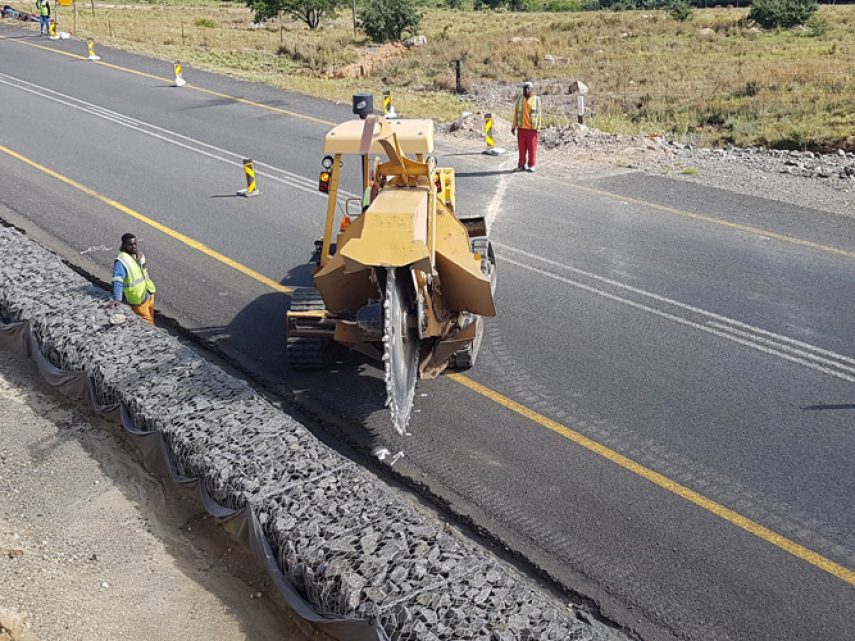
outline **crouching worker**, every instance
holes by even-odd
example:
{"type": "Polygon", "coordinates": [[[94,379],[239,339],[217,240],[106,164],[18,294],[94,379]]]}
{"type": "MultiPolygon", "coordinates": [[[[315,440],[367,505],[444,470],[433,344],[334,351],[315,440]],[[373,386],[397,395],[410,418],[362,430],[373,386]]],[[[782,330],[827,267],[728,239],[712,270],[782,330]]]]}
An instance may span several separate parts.
{"type": "Polygon", "coordinates": [[[150,324],[154,324],[155,286],[148,274],[144,254],[139,250],[136,237],[132,233],[127,233],[122,236],[121,248],[115,261],[112,280],[113,290],[112,305],[117,305],[123,301],[131,306],[132,311],[150,324]]]}

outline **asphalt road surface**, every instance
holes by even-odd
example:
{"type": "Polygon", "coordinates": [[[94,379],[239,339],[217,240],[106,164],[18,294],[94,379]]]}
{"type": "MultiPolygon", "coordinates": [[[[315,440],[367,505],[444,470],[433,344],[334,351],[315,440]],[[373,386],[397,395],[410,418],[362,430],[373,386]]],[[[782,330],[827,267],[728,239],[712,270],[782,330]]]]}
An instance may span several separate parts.
{"type": "MultiPolygon", "coordinates": [[[[103,64],[86,61],[81,41],[48,42],[6,25],[0,31],[0,214],[81,267],[107,281],[121,232],[137,233],[159,290],[159,308],[272,385],[295,394],[300,405],[318,416],[317,433],[328,439],[344,439],[359,452],[403,452],[394,469],[570,593],[597,606],[605,617],[649,640],[851,641],[855,636],[855,263],[855,220],[633,172],[581,183],[548,162],[536,176],[507,173],[515,160],[458,152],[440,140],[439,164],[456,167],[460,211],[484,211],[492,221],[499,267],[498,318],[489,321],[477,368],[419,385],[410,435],[395,435],[385,410],[382,375],[375,365],[344,355],[330,373],[296,374],[286,367],[283,320],[290,287],[312,283],[307,260],[322,228],[324,198],[316,192],[322,137],[331,124],[351,117],[347,107],[187,69],[188,88],[171,88],[171,64],[100,48],[103,64]],[[240,199],[242,157],[255,159],[261,198],[240,199]]],[[[344,187],[357,187],[353,170],[344,187]]]]}

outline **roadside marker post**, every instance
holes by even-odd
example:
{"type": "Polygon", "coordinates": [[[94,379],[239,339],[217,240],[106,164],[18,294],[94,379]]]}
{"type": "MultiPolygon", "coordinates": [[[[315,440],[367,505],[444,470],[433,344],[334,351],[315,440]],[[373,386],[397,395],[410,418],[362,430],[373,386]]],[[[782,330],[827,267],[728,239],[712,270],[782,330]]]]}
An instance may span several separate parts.
{"type": "Polygon", "coordinates": [[[100,56],[96,55],[95,50],[95,43],[93,38],[89,37],[87,40],[88,56],[88,60],[93,61],[97,61],[101,59],[100,56]]]}
{"type": "Polygon", "coordinates": [[[187,83],[183,76],[183,69],[182,65],[180,61],[176,61],[174,64],[174,77],[175,75],[174,86],[177,87],[184,87],[187,83]]]}
{"type": "Polygon", "coordinates": [[[484,155],[497,156],[507,153],[505,149],[500,147],[496,147],[493,135],[493,117],[491,113],[484,113],[484,130],[487,149],[482,152],[484,155]]]}
{"type": "Polygon", "coordinates": [[[385,91],[383,99],[383,108],[385,117],[391,119],[395,119],[399,117],[395,109],[394,105],[392,101],[392,96],[391,91],[385,91]]]}
{"type": "Polygon", "coordinates": [[[462,59],[459,58],[455,60],[455,93],[459,94],[463,93],[462,84],[462,59]]]}
{"type": "Polygon", "coordinates": [[[569,87],[568,94],[577,93],[577,123],[580,125],[584,125],[585,110],[585,96],[588,94],[589,90],[588,86],[580,80],[574,80],[569,87]]]}
{"type": "Polygon", "coordinates": [[[252,159],[243,159],[243,165],[247,188],[235,192],[239,195],[246,197],[256,196],[260,195],[260,191],[257,189],[257,185],[254,167],[252,159]]]}

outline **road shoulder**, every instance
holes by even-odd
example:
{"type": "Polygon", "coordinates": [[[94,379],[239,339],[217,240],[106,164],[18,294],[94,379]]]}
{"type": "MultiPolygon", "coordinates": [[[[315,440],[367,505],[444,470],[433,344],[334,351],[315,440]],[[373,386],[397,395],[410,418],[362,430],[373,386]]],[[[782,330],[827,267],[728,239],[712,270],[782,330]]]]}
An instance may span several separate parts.
{"type": "Polygon", "coordinates": [[[29,633],[38,639],[135,641],[237,639],[302,641],[311,637],[274,601],[273,591],[250,557],[234,545],[203,509],[153,478],[137,463],[132,444],[111,425],[65,401],[38,379],[32,362],[4,350],[0,363],[0,524],[0,606],[9,620],[12,612],[28,619],[29,633]]]}

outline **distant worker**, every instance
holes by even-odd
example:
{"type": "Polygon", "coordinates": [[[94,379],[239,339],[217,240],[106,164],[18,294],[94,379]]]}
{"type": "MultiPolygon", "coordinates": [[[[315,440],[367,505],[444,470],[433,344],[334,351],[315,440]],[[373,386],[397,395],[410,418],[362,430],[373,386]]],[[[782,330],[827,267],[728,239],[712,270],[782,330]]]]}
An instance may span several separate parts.
{"type": "Polygon", "coordinates": [[[40,35],[50,35],[50,5],[49,0],[36,0],[36,7],[39,15],[40,25],[40,35]]]}
{"type": "Polygon", "coordinates": [[[139,250],[136,237],[130,233],[126,233],[121,237],[122,243],[118,256],[115,260],[112,280],[113,286],[113,293],[111,304],[117,305],[123,301],[131,306],[132,311],[149,323],[154,324],[155,285],[150,278],[148,273],[144,254],[139,250]]]}
{"type": "Polygon", "coordinates": [[[523,94],[516,99],[512,128],[512,134],[517,134],[519,153],[517,171],[535,172],[538,135],[542,120],[541,101],[539,96],[533,95],[533,82],[527,81],[523,83],[523,94]]]}

